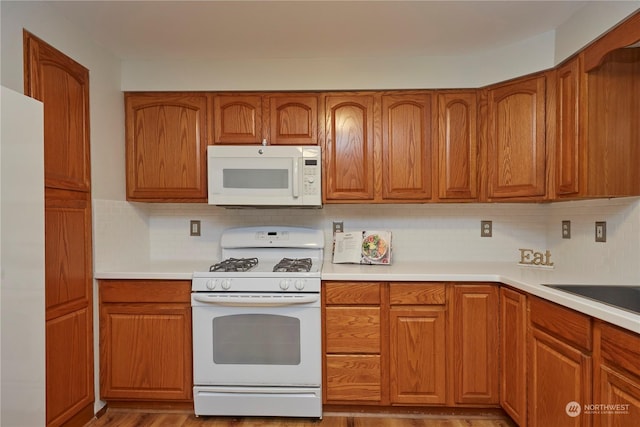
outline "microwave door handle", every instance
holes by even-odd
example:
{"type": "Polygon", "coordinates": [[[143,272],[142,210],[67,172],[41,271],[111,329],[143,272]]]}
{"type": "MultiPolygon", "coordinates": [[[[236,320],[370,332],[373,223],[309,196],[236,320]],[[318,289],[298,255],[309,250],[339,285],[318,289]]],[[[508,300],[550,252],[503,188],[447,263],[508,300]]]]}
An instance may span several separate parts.
{"type": "Polygon", "coordinates": [[[293,162],[293,182],[292,184],[293,198],[298,198],[299,196],[299,180],[300,182],[299,175],[300,171],[299,170],[299,159],[294,157],[293,162]]]}

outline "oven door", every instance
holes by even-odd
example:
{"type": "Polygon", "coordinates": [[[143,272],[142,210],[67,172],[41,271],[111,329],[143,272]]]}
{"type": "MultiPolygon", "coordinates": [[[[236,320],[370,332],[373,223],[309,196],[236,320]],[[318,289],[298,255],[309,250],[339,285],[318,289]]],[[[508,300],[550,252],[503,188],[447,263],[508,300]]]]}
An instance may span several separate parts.
{"type": "Polygon", "coordinates": [[[193,293],[192,298],[194,385],[246,386],[321,386],[321,322],[319,294],[287,294],[193,293]]]}

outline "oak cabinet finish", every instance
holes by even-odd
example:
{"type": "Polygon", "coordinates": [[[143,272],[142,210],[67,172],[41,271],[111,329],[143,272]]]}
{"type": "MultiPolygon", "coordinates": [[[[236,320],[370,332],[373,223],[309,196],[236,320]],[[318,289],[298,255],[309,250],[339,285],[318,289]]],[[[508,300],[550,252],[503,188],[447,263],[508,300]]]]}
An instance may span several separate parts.
{"type": "Polygon", "coordinates": [[[324,403],[340,403],[383,404],[383,359],[383,312],[381,306],[382,285],[374,283],[328,282],[323,284],[324,352],[324,403]]]}
{"type": "Polygon", "coordinates": [[[566,409],[569,402],[576,402],[580,405],[586,402],[592,402],[592,326],[590,317],[535,297],[529,297],[529,318],[528,401],[528,427],[539,427],[553,425],[590,427],[592,420],[590,414],[582,414],[576,417],[567,416],[566,409]]]}
{"type": "Polygon", "coordinates": [[[314,93],[219,93],[213,94],[214,144],[260,144],[266,139],[268,145],[318,145],[319,102],[318,95],[314,93]]]}
{"type": "Polygon", "coordinates": [[[446,401],[446,311],[445,284],[413,284],[390,283],[390,400],[391,404],[445,405],[446,401]]]}
{"type": "Polygon", "coordinates": [[[375,195],[374,170],[375,169],[374,152],[374,96],[370,94],[337,94],[324,97],[326,119],[324,157],[323,161],[324,165],[323,196],[327,203],[342,201],[360,201],[373,202],[375,195]]]}
{"type": "Polygon", "coordinates": [[[206,151],[209,130],[208,117],[208,96],[200,93],[125,93],[126,126],[127,199],[134,201],[164,201],[205,202],[207,198],[207,184],[206,151]]]}
{"type": "Polygon", "coordinates": [[[527,357],[527,312],[526,295],[505,287],[500,287],[500,402],[501,406],[519,427],[527,427],[527,411],[526,407],[527,401],[526,387],[527,383],[526,375],[527,357]]]}
{"type": "Polygon", "coordinates": [[[432,186],[433,164],[431,129],[431,94],[427,92],[411,94],[392,94],[382,95],[382,169],[382,200],[407,200],[424,201],[430,199],[432,195],[432,186]]]}
{"type": "Polygon", "coordinates": [[[190,291],[191,285],[190,281],[130,281],[104,280],[99,282],[100,292],[100,325],[101,397],[108,401],[163,401],[190,402],[192,398],[192,351],[190,291]]]}
{"type": "Polygon", "coordinates": [[[593,418],[595,427],[609,427],[631,425],[640,418],[640,366],[638,362],[640,358],[640,336],[603,322],[596,321],[594,325],[595,346],[594,381],[594,403],[599,403],[611,405],[625,405],[618,408],[619,413],[609,410],[597,411],[593,418]]]}
{"type": "Polygon", "coordinates": [[[45,309],[46,395],[46,426],[83,425],[94,416],[93,311],[92,230],[89,123],[89,70],[34,35],[24,30],[24,94],[44,102],[44,130],[45,282],[45,309]]]}
{"type": "Polygon", "coordinates": [[[438,198],[445,201],[472,200],[478,199],[478,175],[477,104],[477,95],[475,91],[450,91],[448,92],[438,92],[437,122],[438,174],[438,198]]]}
{"type": "Polygon", "coordinates": [[[488,90],[488,111],[487,124],[488,146],[487,164],[488,178],[488,199],[543,199],[546,194],[546,97],[546,75],[542,74],[536,76],[523,78],[507,83],[494,86],[488,90]]]}
{"type": "Polygon", "coordinates": [[[584,153],[582,145],[584,141],[583,129],[581,128],[584,118],[584,109],[583,98],[585,94],[584,81],[582,74],[582,57],[578,56],[557,69],[556,78],[557,92],[556,135],[556,153],[555,170],[556,196],[561,197],[574,196],[579,194],[581,189],[582,173],[585,167],[583,157],[584,153]]]}
{"type": "Polygon", "coordinates": [[[452,292],[451,303],[449,311],[451,328],[450,335],[453,346],[451,370],[453,374],[454,403],[459,404],[499,404],[499,392],[498,347],[499,301],[498,286],[491,284],[470,284],[458,285],[452,285],[452,292]]]}

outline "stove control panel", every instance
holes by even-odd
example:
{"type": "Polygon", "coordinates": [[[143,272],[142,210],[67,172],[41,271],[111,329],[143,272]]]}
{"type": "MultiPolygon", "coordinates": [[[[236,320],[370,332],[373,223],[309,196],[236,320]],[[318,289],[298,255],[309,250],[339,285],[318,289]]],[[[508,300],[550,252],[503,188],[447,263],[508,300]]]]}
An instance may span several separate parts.
{"type": "Polygon", "coordinates": [[[320,285],[321,281],[319,277],[289,277],[291,278],[279,277],[262,278],[254,277],[194,277],[192,280],[192,292],[285,292],[289,293],[304,292],[320,292],[320,285]]]}

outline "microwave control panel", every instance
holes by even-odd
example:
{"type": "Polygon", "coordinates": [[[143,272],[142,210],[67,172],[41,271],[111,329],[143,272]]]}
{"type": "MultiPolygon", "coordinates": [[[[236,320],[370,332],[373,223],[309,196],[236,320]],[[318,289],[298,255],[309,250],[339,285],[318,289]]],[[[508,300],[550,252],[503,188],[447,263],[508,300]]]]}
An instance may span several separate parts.
{"type": "Polygon", "coordinates": [[[303,158],[303,195],[316,195],[320,194],[321,178],[321,167],[320,162],[318,158],[303,158]]]}

